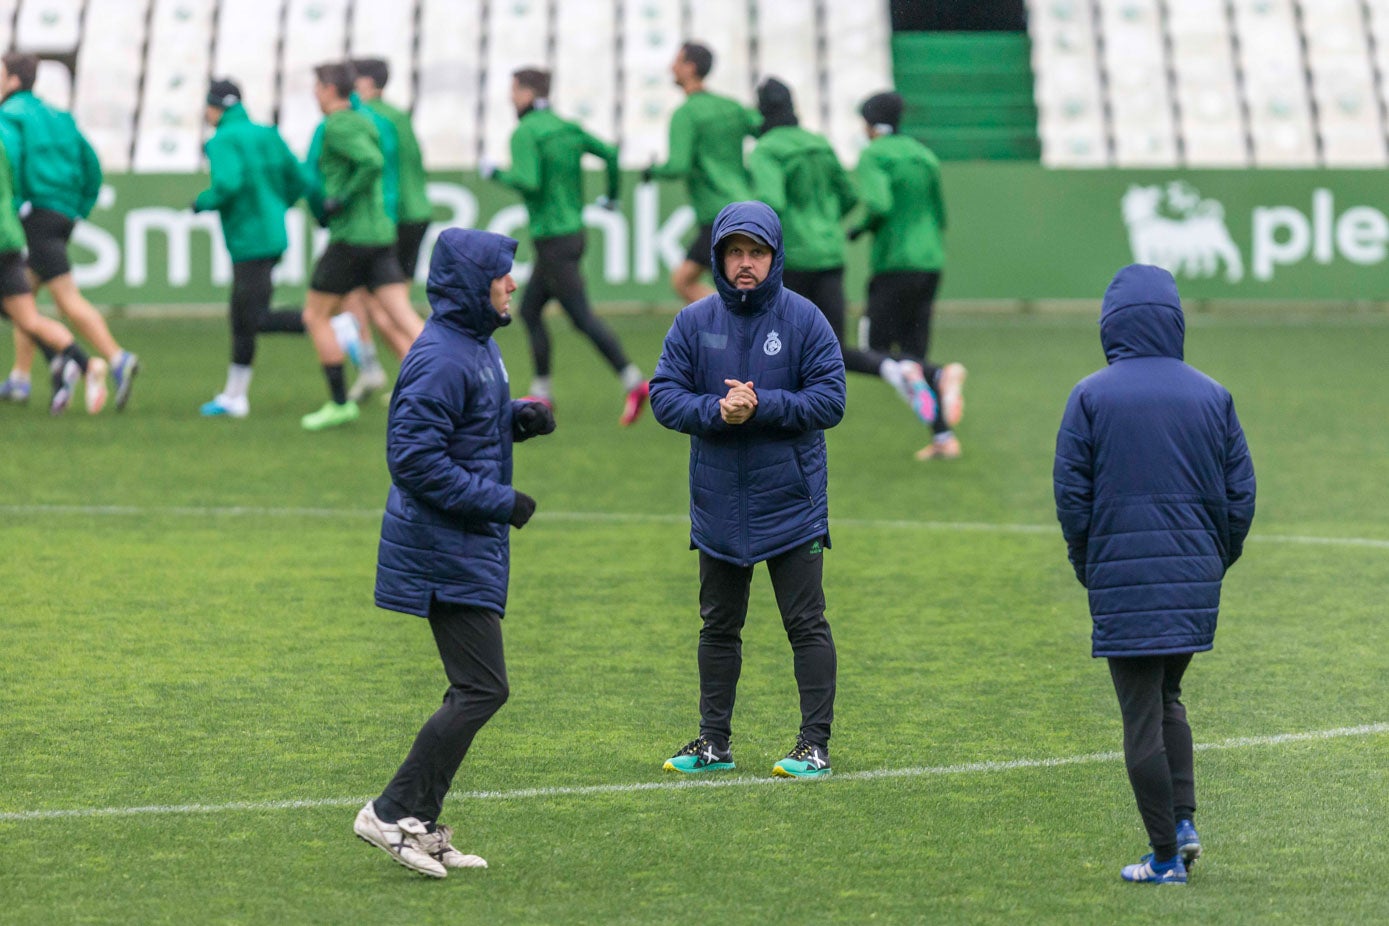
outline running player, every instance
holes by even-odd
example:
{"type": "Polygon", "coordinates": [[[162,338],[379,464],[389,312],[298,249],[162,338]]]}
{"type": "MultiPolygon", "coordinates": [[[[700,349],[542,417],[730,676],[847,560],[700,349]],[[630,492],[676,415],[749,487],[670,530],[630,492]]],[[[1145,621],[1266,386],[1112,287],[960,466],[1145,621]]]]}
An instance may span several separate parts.
{"type": "MultiPolygon", "coordinates": [[[[119,411],[128,403],[134,378],[140,367],[138,356],[126,350],[114,339],[102,315],[89,303],[75,283],[67,249],[76,221],[86,217],[95,206],[102,182],[102,172],[96,154],[69,114],[46,104],[32,93],[40,59],[34,54],[12,53],[2,56],[0,117],[19,137],[18,157],[12,156],[15,193],[31,207],[22,220],[28,249],[27,264],[30,290],[47,287],[60,313],[109,362],[115,385],[115,404],[119,411]]],[[[0,397],[22,402],[29,396],[34,343],[16,327],[14,366],[0,390],[0,397]]]]}
{"type": "MultiPolygon", "coordinates": [[[[937,158],[929,149],[914,139],[896,134],[904,106],[900,94],[885,91],[870,98],[860,107],[870,142],[861,155],[856,174],[866,216],[850,236],[852,240],[869,231],[873,234],[867,313],[869,349],[879,351],[900,350],[906,357],[919,358],[936,401],[932,411],[934,436],[932,442],[916,453],[918,460],[959,458],[961,445],[953,432],[963,413],[963,386],[967,370],[956,362],[937,368],[928,362],[932,309],[944,259],[942,235],[947,223],[937,158]]],[[[917,392],[923,402],[931,396],[917,392]]]]}
{"type": "Polygon", "coordinates": [[[704,272],[711,269],[711,241],[713,221],[727,203],[752,199],[749,177],[743,162],[743,138],[756,132],[760,121],[757,114],[732,99],[708,92],[703,82],[713,68],[714,54],[703,44],[688,42],[681,47],[671,67],[676,84],[686,93],[687,100],[673,113],[670,126],[668,160],[664,165],[653,165],[643,172],[643,182],[659,179],[685,179],[700,229],[683,262],[671,275],[671,286],[687,305],[714,292],[701,278],[704,272]]]}
{"type": "Polygon", "coordinates": [[[526,203],[536,258],[522,302],[521,315],[527,329],[534,367],[534,377],[528,397],[552,405],[550,342],[542,314],[549,299],[556,299],[575,326],[595,345],[621,379],[627,397],[619,422],[626,427],[636,421],[648,399],[648,386],[640,369],[629,361],[614,333],[592,310],[579,269],[586,242],[583,224],[583,156],[590,153],[606,161],[607,193],[598,204],[615,209],[620,177],[617,149],[595,138],[577,124],[554,115],[549,102],[551,75],[546,71],[528,68],[513,73],[512,97],[520,122],[511,139],[512,167],[504,172],[484,164],[482,173],[520,192],[526,203]]]}
{"type": "Polygon", "coordinates": [[[913,359],[897,359],[884,352],[847,346],[844,335],[846,306],[843,283],[846,241],[841,222],[858,201],[849,177],[826,138],[800,126],[789,87],[771,76],[758,87],[758,105],[762,120],[762,134],[748,161],[757,198],[771,206],[780,216],[785,238],[784,286],[812,301],[827,318],[839,342],[847,371],[878,377],[891,384],[926,424],[932,424],[936,403],[928,391],[921,364],[913,359]]]}
{"type": "Polygon", "coordinates": [[[242,105],[240,88],[229,80],[212,81],[206,101],[205,118],[216,131],[205,147],[211,174],[211,185],[194,200],[193,211],[217,211],[220,215],[224,240],[232,260],[233,279],[230,299],[231,361],[223,391],[201,407],[201,415],[243,418],[249,414],[248,394],[258,332],[271,314],[272,271],[288,246],[284,212],[300,198],[304,186],[298,162],[274,126],[253,124],[242,105]]]}

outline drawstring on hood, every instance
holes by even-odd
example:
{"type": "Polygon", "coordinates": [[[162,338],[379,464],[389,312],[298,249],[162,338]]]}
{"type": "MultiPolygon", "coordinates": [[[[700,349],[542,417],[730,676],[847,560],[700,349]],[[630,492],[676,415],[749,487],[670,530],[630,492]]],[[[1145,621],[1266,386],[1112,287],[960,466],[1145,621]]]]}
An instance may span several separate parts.
{"type": "Polygon", "coordinates": [[[1104,296],[1099,324],[1102,344],[1108,363],[1132,358],[1161,356],[1182,360],[1184,356],[1184,318],[1175,281],[1167,270],[1151,265],[1133,264],[1119,270],[1109,285],[1104,296]]]}
{"type": "Polygon", "coordinates": [[[493,233],[470,229],[450,228],[441,233],[434,247],[427,284],[427,294],[436,319],[464,330],[480,340],[490,337],[495,329],[510,322],[510,316],[500,316],[491,303],[491,282],[510,273],[517,245],[514,239],[493,233]]]}
{"type": "Polygon", "coordinates": [[[721,210],[714,222],[711,249],[714,280],[719,296],[730,311],[740,314],[757,314],[781,292],[784,256],[781,224],[774,210],[758,201],[732,202],[721,210]],[[773,251],[773,259],[767,277],[752,290],[741,290],[725,277],[722,258],[722,243],[733,234],[743,234],[766,243],[773,251]]]}

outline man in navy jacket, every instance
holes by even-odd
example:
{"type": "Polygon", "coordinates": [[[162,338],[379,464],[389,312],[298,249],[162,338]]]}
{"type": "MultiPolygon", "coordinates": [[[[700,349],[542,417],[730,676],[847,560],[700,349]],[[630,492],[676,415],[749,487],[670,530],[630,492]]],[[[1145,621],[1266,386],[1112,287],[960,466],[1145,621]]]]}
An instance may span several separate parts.
{"type": "Polygon", "coordinates": [[[1134,264],[1119,271],[1105,292],[1099,330],[1108,366],[1081,381],[1071,393],[1058,435],[1054,469],[1054,489],[1058,515],[1076,576],[1087,589],[1093,622],[1092,656],[1107,658],[1123,718],[1125,763],[1153,852],[1121,872],[1128,881],[1180,884],[1202,849],[1194,825],[1195,800],[1192,736],[1181,699],[1181,680],[1193,653],[1212,649],[1223,575],[1239,557],[1254,514],[1256,477],[1230,392],[1183,361],[1184,320],[1175,283],[1167,270],[1134,264]]]}
{"type": "Polygon", "coordinates": [[[509,697],[501,633],[509,576],[509,530],[527,524],[537,503],[512,487],[512,443],[555,429],[550,410],[540,403],[511,401],[506,371],[491,332],[510,321],[509,300],[517,285],[509,275],[517,243],[508,237],[473,230],[449,229],[441,234],[433,252],[427,290],[433,313],[402,363],[388,417],[387,455],[392,481],[382,525],[375,598],[380,607],[428,618],[449,682],[443,704],[422,727],[408,756],[384,792],[361,810],[353,827],[358,836],[413,870],[442,879],[449,868],[486,867],[486,861],[452,848],[450,827],[436,824],[445,795],[473,737],[509,697]]]}
{"type": "Polygon", "coordinates": [[[813,303],[782,287],[783,258],[782,231],[774,210],[759,202],[738,202],[723,208],[715,222],[711,247],[717,292],[682,309],[669,332],[649,390],[653,413],[661,425],[690,435],[691,548],[699,550],[701,629],[699,651],[701,734],[664,763],[667,770],[694,773],[734,768],[730,745],[735,690],[741,668],[741,640],[754,564],[765,560],[792,650],[803,719],[795,748],[773,767],[774,774],[794,778],[827,776],[837,657],[824,609],[822,554],[829,546],[825,430],[841,421],[845,406],[845,369],[835,332],[813,303]]]}

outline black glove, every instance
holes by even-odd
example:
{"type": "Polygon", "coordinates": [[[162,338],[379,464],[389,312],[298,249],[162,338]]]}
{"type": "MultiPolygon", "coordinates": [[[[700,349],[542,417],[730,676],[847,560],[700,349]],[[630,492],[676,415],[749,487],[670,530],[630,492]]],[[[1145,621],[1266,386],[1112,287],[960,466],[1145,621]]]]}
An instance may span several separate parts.
{"type": "Polygon", "coordinates": [[[544,403],[532,401],[519,404],[514,411],[513,420],[513,438],[517,441],[523,441],[532,437],[550,434],[555,430],[556,425],[553,413],[544,403]]]}
{"type": "Polygon", "coordinates": [[[653,181],[653,166],[649,166],[643,169],[641,175],[641,181],[644,185],[653,181]]]}
{"type": "Polygon", "coordinates": [[[199,213],[203,210],[199,207],[198,202],[198,198],[195,198],[190,205],[189,208],[195,214],[199,213]]]}
{"type": "Polygon", "coordinates": [[[345,205],[341,199],[334,197],[329,197],[324,200],[322,208],[322,212],[324,219],[329,219],[343,211],[345,205]]]}
{"type": "Polygon", "coordinates": [[[847,236],[848,241],[852,242],[857,240],[867,231],[867,227],[859,226],[848,231],[847,236]]]}
{"type": "Polygon", "coordinates": [[[518,490],[515,494],[515,500],[512,514],[509,519],[510,525],[518,529],[522,528],[532,517],[536,509],[536,503],[534,499],[518,490]]]}

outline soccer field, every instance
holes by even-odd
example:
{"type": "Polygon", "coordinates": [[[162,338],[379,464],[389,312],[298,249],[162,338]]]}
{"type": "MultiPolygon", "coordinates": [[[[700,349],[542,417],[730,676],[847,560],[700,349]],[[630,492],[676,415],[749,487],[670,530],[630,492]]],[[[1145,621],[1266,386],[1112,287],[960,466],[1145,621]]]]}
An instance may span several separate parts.
{"type": "MultiPolygon", "coordinates": [[[[829,436],[833,549],[825,564],[829,614],[840,653],[832,779],[773,782],[770,767],[794,742],[798,718],[789,652],[763,570],[755,580],[733,743],[737,772],[691,783],[660,772],[661,760],[696,733],[696,556],[687,550],[687,440],[645,419],[618,429],[621,389],[593,351],[556,322],[556,434],[516,447],[516,485],[539,500],[537,519],[514,536],[511,599],[505,626],[512,699],[478,737],[445,808],[460,848],[487,856],[492,868],[426,882],[352,837],[352,815],[387,780],[446,685],[425,623],[372,606],[376,538],[386,490],[383,406],[371,402],[356,427],[306,435],[297,419],[323,402],[324,387],[307,341],[262,337],[249,420],[199,420],[196,410],[223,382],[225,320],[125,320],[117,334],[146,361],[129,410],[49,419],[41,386],[31,407],[2,406],[4,653],[0,666],[0,923],[551,923],[1386,923],[1389,812],[1388,430],[1389,316],[1276,310],[1189,318],[1186,357],[1232,389],[1259,475],[1259,509],[1244,558],[1227,578],[1216,649],[1194,660],[1185,693],[1198,745],[1198,824],[1207,850],[1184,889],[1123,884],[1118,869],[1148,850],[1120,757],[1119,716],[1104,663],[1089,658],[1089,617],[1054,520],[1049,473],[1055,432],[1069,387],[1103,362],[1093,316],[948,315],[938,323],[936,356],[969,365],[963,460],[920,464],[911,455],[929,436],[883,383],[851,377],[847,418],[829,436]]],[[[670,316],[613,317],[634,359],[650,370],[670,316]]],[[[520,325],[498,332],[517,395],[530,380],[520,325]]]]}

